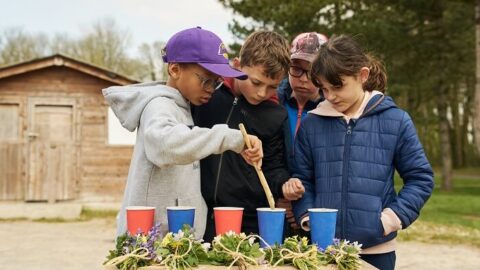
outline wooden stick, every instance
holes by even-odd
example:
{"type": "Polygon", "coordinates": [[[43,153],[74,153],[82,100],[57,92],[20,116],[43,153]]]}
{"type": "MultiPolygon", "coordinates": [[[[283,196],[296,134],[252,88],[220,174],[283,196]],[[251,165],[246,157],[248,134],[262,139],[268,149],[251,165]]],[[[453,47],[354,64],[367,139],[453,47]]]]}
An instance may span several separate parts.
{"type": "MultiPolygon", "coordinates": [[[[269,187],[266,179],[262,170],[258,165],[259,164],[255,162],[254,167],[259,178],[262,186],[264,190],[266,196],[270,207],[271,209],[275,209],[275,205],[274,198],[271,191],[269,187]]],[[[252,148],[248,135],[244,126],[241,122],[239,125],[240,132],[241,131],[248,149],[252,148]]]]}

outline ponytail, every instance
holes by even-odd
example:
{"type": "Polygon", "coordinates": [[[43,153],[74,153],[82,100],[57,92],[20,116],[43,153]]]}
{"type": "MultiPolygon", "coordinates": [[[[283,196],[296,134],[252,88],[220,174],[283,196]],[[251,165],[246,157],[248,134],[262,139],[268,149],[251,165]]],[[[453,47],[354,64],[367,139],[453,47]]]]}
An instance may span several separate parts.
{"type": "Polygon", "coordinates": [[[367,80],[363,85],[363,89],[370,92],[375,90],[384,93],[386,88],[387,82],[387,75],[384,66],[381,62],[371,55],[370,54],[366,54],[368,60],[370,64],[368,67],[369,67],[370,71],[369,76],[367,80]]]}

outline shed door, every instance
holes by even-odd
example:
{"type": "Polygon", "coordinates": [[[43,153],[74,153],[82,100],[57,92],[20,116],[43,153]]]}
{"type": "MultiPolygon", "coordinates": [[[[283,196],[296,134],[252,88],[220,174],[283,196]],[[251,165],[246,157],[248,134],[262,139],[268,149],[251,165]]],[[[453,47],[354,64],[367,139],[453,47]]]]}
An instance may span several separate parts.
{"type": "Polygon", "coordinates": [[[74,199],[75,184],[76,180],[75,173],[76,158],[75,143],[74,106],[73,102],[69,102],[56,100],[51,101],[31,99],[29,102],[29,131],[27,135],[29,138],[29,176],[26,200],[33,201],[46,201],[53,202],[60,200],[74,199]]]}
{"type": "Polygon", "coordinates": [[[0,200],[23,200],[24,196],[24,182],[22,174],[23,163],[22,160],[22,139],[21,135],[22,131],[22,125],[20,113],[21,109],[21,104],[17,101],[10,101],[3,97],[0,100],[0,173],[0,200]]]}

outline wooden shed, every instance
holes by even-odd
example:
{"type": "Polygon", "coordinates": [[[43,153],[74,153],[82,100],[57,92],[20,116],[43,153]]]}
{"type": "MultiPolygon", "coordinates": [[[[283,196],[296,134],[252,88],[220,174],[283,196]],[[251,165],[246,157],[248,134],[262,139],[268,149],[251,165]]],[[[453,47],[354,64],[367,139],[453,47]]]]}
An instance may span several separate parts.
{"type": "Polygon", "coordinates": [[[101,68],[58,54],[51,56],[0,68],[0,201],[46,201],[50,202],[72,200],[83,202],[115,202],[121,200],[133,147],[108,144],[108,107],[103,97],[101,90],[107,86],[133,84],[135,81],[101,68]]]}

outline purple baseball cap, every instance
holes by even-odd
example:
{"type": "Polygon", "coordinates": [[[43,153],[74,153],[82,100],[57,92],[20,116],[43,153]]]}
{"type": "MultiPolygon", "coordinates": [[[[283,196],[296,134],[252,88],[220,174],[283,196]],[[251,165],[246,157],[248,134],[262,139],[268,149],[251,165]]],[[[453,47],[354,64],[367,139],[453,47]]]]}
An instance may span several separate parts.
{"type": "Polygon", "coordinates": [[[217,35],[210,31],[202,29],[201,27],[186,29],[177,33],[171,37],[162,51],[162,58],[165,63],[195,63],[217,75],[224,77],[236,78],[241,79],[246,79],[247,75],[240,71],[233,69],[229,64],[228,54],[225,46],[222,41],[217,35]]]}

